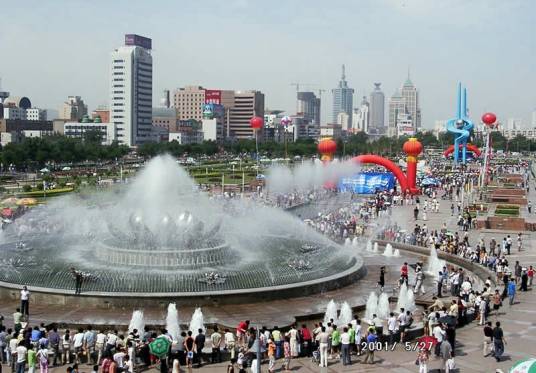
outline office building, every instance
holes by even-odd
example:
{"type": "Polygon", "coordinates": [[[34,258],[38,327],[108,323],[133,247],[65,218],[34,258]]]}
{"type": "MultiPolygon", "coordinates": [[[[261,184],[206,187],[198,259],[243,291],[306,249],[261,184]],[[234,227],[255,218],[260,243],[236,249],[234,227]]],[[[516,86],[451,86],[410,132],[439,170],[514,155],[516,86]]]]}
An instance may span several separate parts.
{"type": "Polygon", "coordinates": [[[63,134],[68,137],[79,138],[84,138],[87,132],[93,132],[98,131],[101,136],[101,145],[109,145],[113,142],[115,134],[115,129],[113,123],[92,122],[66,122],[64,125],[64,129],[63,134]]]}
{"type": "Polygon", "coordinates": [[[419,131],[421,127],[421,110],[419,104],[419,94],[417,89],[412,82],[408,72],[408,76],[401,89],[400,93],[404,100],[407,112],[412,120],[415,131],[419,131]]]}
{"type": "Polygon", "coordinates": [[[388,136],[397,136],[398,131],[397,130],[397,122],[398,114],[400,113],[407,114],[406,104],[405,106],[405,100],[402,96],[398,88],[389,100],[388,115],[388,136]]]}
{"type": "Polygon", "coordinates": [[[81,98],[80,96],[68,96],[68,99],[63,104],[59,111],[59,119],[63,119],[73,121],[80,121],[84,116],[88,114],[87,106],[81,98]]]}
{"type": "Polygon", "coordinates": [[[199,121],[201,121],[203,117],[202,107],[205,102],[205,89],[200,86],[186,86],[175,91],[174,96],[173,105],[176,110],[178,120],[184,120],[193,119],[199,121]]]}
{"type": "Polygon", "coordinates": [[[508,118],[507,121],[506,125],[504,129],[507,130],[511,131],[514,130],[521,130],[523,127],[522,119],[516,118],[508,118]]]}
{"type": "Polygon", "coordinates": [[[153,126],[162,128],[168,131],[174,130],[177,126],[178,122],[177,113],[174,108],[168,108],[161,107],[157,108],[152,108],[152,124],[153,126]]]}
{"type": "Polygon", "coordinates": [[[354,109],[353,117],[352,122],[352,126],[348,132],[353,133],[362,132],[369,133],[370,125],[370,105],[368,101],[366,96],[364,95],[360,106],[354,109]]]}
{"type": "Polygon", "coordinates": [[[325,125],[321,125],[320,128],[320,136],[321,138],[330,137],[334,139],[337,139],[342,137],[343,130],[340,124],[327,124],[325,125]]]}
{"type": "Polygon", "coordinates": [[[381,83],[374,83],[375,88],[370,95],[370,105],[369,110],[370,114],[369,119],[369,128],[370,132],[378,133],[380,134],[385,132],[385,96],[380,87],[381,83]]]}
{"type": "Polygon", "coordinates": [[[118,142],[132,147],[152,140],[152,57],[151,53],[152,43],[151,39],[133,34],[127,34],[125,38],[125,45],[120,47],[111,53],[110,92],[110,110],[111,120],[115,128],[115,138],[118,142]]]}
{"type": "MultiPolygon", "coordinates": [[[[353,110],[353,98],[354,90],[348,87],[345,74],[345,67],[346,66],[342,65],[342,75],[337,88],[332,90],[333,99],[332,120],[333,122],[337,122],[338,115],[342,112],[346,113],[351,121],[352,114],[353,110]]],[[[351,123],[348,124],[351,126],[351,123]]]]}
{"type": "Polygon", "coordinates": [[[53,125],[51,121],[39,120],[5,119],[0,119],[0,128],[1,142],[2,146],[12,142],[18,142],[27,137],[39,137],[53,134],[53,125]]]}
{"type": "Polygon", "coordinates": [[[321,104],[321,100],[312,92],[297,92],[297,102],[298,102],[296,115],[300,116],[314,124],[320,126],[321,104]]]}
{"type": "MultiPolygon", "coordinates": [[[[227,126],[228,135],[237,139],[246,139],[254,137],[254,131],[250,125],[250,120],[255,116],[264,117],[264,94],[259,91],[234,91],[234,102],[233,107],[229,110],[229,114],[227,126]]],[[[261,128],[258,139],[262,139],[263,137],[261,128]]]]}

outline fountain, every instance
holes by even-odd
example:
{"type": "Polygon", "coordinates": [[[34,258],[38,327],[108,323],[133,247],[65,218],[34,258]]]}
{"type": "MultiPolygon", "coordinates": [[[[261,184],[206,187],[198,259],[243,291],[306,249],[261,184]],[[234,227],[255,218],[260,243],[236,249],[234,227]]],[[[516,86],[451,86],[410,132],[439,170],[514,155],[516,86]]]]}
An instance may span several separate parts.
{"type": "Polygon", "coordinates": [[[393,249],[392,245],[389,243],[386,244],[385,249],[383,255],[389,257],[390,257],[394,256],[393,249]]]}
{"type": "Polygon", "coordinates": [[[373,291],[372,291],[367,299],[365,316],[365,320],[372,320],[374,314],[377,314],[378,308],[378,298],[377,294],[373,291]]]}
{"type": "Polygon", "coordinates": [[[379,246],[377,242],[374,242],[373,248],[373,252],[376,253],[380,252],[379,251],[379,246]]]}
{"type": "Polygon", "coordinates": [[[135,310],[132,314],[131,320],[129,324],[128,331],[133,332],[135,328],[137,330],[139,334],[143,333],[145,326],[144,315],[143,311],[139,310],[135,310]]]}
{"type": "Polygon", "coordinates": [[[377,312],[378,317],[385,320],[389,318],[390,310],[389,296],[384,292],[383,291],[380,295],[378,303],[377,312]]]}
{"type": "Polygon", "coordinates": [[[237,303],[247,298],[247,291],[272,297],[288,297],[303,293],[304,288],[315,292],[329,290],[353,283],[362,275],[363,259],[315,231],[289,212],[248,201],[213,199],[199,190],[186,171],[169,155],[152,158],[129,184],[85,196],[78,193],[52,200],[45,205],[35,207],[6,227],[0,236],[0,282],[3,287],[14,289],[23,285],[46,288],[48,293],[67,294],[75,288],[71,267],[83,274],[82,292],[94,292],[112,302],[117,297],[119,303],[141,306],[140,299],[147,305],[154,304],[154,298],[162,298],[167,302],[172,299],[185,304],[211,304],[216,298],[221,302],[237,303]],[[298,259],[298,265],[289,265],[298,259]]]}
{"type": "Polygon", "coordinates": [[[366,251],[371,252],[373,251],[373,246],[371,241],[367,241],[366,246],[366,251]]]}
{"type": "Polygon", "coordinates": [[[325,313],[323,323],[325,327],[333,318],[334,322],[336,322],[338,318],[337,311],[337,306],[334,300],[330,300],[327,305],[325,313]]]}
{"type": "Polygon", "coordinates": [[[439,271],[442,271],[443,267],[447,264],[446,263],[445,261],[438,258],[437,251],[433,245],[430,250],[430,255],[428,261],[428,266],[426,272],[426,273],[431,275],[433,276],[437,276],[439,271]]]}
{"type": "Polygon", "coordinates": [[[192,331],[192,335],[194,338],[199,334],[197,330],[202,329],[204,334],[206,330],[204,324],[204,317],[200,307],[196,308],[192,316],[191,322],[190,322],[189,326],[189,330],[192,331]]]}
{"type": "Polygon", "coordinates": [[[351,239],[347,237],[345,240],[344,245],[344,246],[348,246],[347,247],[352,245],[352,243],[351,239]]]}
{"type": "Polygon", "coordinates": [[[342,328],[350,323],[353,317],[353,313],[351,308],[349,304],[345,301],[341,306],[340,315],[337,321],[337,325],[341,327],[342,330],[342,328]]]}
{"type": "Polygon", "coordinates": [[[358,247],[359,245],[358,238],[356,237],[354,237],[352,241],[352,246],[354,247],[358,247]]]}
{"type": "Polygon", "coordinates": [[[407,293],[405,307],[406,310],[413,311],[416,309],[414,293],[412,289],[407,289],[407,293]]]}
{"type": "Polygon", "coordinates": [[[399,291],[398,298],[395,311],[400,313],[400,308],[406,308],[408,294],[408,290],[405,281],[401,286],[399,291]]]}
{"type": "Polygon", "coordinates": [[[170,303],[168,306],[166,320],[166,329],[171,336],[174,341],[178,341],[180,334],[180,328],[179,324],[178,311],[175,303],[170,303]]]}
{"type": "Polygon", "coordinates": [[[395,249],[394,252],[393,256],[396,257],[400,257],[400,251],[399,249],[395,249]]]}

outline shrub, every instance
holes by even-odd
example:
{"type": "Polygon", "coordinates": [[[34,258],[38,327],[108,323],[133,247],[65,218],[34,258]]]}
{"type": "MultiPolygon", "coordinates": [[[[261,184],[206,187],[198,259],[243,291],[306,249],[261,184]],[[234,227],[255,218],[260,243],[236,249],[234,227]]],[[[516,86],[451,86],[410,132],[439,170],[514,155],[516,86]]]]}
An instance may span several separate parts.
{"type": "Polygon", "coordinates": [[[30,185],[26,184],[27,185],[24,185],[22,189],[23,189],[24,192],[31,192],[32,188],[30,185]]]}

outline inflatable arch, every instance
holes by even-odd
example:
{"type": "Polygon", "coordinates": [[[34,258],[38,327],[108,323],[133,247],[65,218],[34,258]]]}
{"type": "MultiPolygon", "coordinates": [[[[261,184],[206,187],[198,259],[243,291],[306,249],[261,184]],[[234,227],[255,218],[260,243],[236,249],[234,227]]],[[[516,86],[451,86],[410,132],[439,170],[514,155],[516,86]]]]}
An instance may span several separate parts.
{"type": "MultiPolygon", "coordinates": [[[[467,150],[473,152],[474,155],[478,157],[480,157],[481,153],[480,149],[475,145],[471,144],[468,144],[467,146],[467,150]]],[[[446,158],[447,157],[454,152],[454,145],[450,145],[445,151],[443,154],[446,158]]],[[[460,150],[462,147],[461,143],[459,146],[460,150]]]]}
{"type": "MultiPolygon", "coordinates": [[[[376,164],[384,167],[388,170],[392,172],[397,179],[400,185],[401,190],[403,193],[409,191],[409,186],[408,181],[405,175],[399,167],[391,161],[385,158],[376,155],[368,154],[353,157],[351,161],[361,164],[376,164]]],[[[411,193],[415,193],[415,191],[410,191],[411,193]]]]}

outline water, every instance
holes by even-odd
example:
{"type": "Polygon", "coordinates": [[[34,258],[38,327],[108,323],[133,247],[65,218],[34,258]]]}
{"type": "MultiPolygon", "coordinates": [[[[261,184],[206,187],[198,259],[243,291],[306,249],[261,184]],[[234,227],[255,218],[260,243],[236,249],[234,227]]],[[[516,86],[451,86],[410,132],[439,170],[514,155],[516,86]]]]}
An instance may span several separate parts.
{"type": "Polygon", "coordinates": [[[379,251],[379,246],[377,242],[374,242],[373,248],[373,252],[376,253],[380,252],[379,251]]]}
{"type": "Polygon", "coordinates": [[[439,259],[437,254],[437,250],[432,246],[430,250],[430,255],[428,261],[428,266],[426,272],[431,275],[433,276],[437,276],[439,271],[442,271],[443,267],[447,263],[443,260],[439,259]]]}
{"type": "Polygon", "coordinates": [[[352,312],[352,310],[349,304],[345,301],[341,306],[340,315],[338,319],[337,324],[341,329],[342,331],[342,328],[350,323],[353,317],[352,312]]]}
{"type": "Polygon", "coordinates": [[[166,328],[168,332],[171,336],[174,341],[178,341],[180,334],[180,328],[179,324],[178,311],[175,303],[170,303],[168,306],[166,320],[166,328]]]}
{"type": "Polygon", "coordinates": [[[389,257],[395,256],[394,255],[393,248],[391,244],[388,243],[385,248],[383,255],[389,257]]]}
{"type": "Polygon", "coordinates": [[[382,319],[388,319],[391,311],[390,310],[390,306],[388,293],[382,292],[380,295],[378,303],[377,312],[378,317],[382,319]]]}
{"type": "Polygon", "coordinates": [[[352,246],[354,247],[358,247],[359,245],[358,238],[356,237],[354,237],[352,241],[352,246]]]}
{"type": "Polygon", "coordinates": [[[407,292],[405,308],[406,310],[413,311],[416,309],[414,293],[412,289],[408,289],[407,292]]]}
{"type": "Polygon", "coordinates": [[[351,246],[352,244],[352,242],[350,238],[346,238],[344,244],[346,246],[351,246]]]}
{"type": "Polygon", "coordinates": [[[327,305],[326,310],[324,317],[323,325],[326,326],[328,322],[332,319],[335,321],[338,319],[337,310],[337,306],[334,300],[330,300],[327,305]]]}
{"type": "Polygon", "coordinates": [[[371,241],[367,241],[366,246],[366,251],[371,252],[373,251],[373,246],[371,241]]]}
{"type": "Polygon", "coordinates": [[[206,329],[204,325],[204,317],[201,308],[196,308],[192,316],[192,318],[189,326],[189,330],[192,331],[192,335],[194,338],[199,334],[198,329],[202,329],[204,334],[206,331],[206,329]]]}
{"type": "Polygon", "coordinates": [[[139,310],[135,310],[132,315],[131,320],[129,324],[128,331],[132,333],[135,328],[141,335],[143,333],[145,326],[144,315],[143,311],[139,310]]]}
{"type": "Polygon", "coordinates": [[[408,290],[405,281],[401,286],[399,291],[398,298],[395,311],[400,313],[400,308],[406,308],[408,294],[408,290]]]}
{"type": "Polygon", "coordinates": [[[396,257],[400,257],[400,253],[399,249],[395,249],[394,252],[393,256],[396,257]]]}
{"type": "Polygon", "coordinates": [[[373,319],[373,314],[377,314],[378,308],[378,297],[375,291],[371,292],[367,300],[366,306],[365,319],[365,320],[369,320],[373,319]]]}

